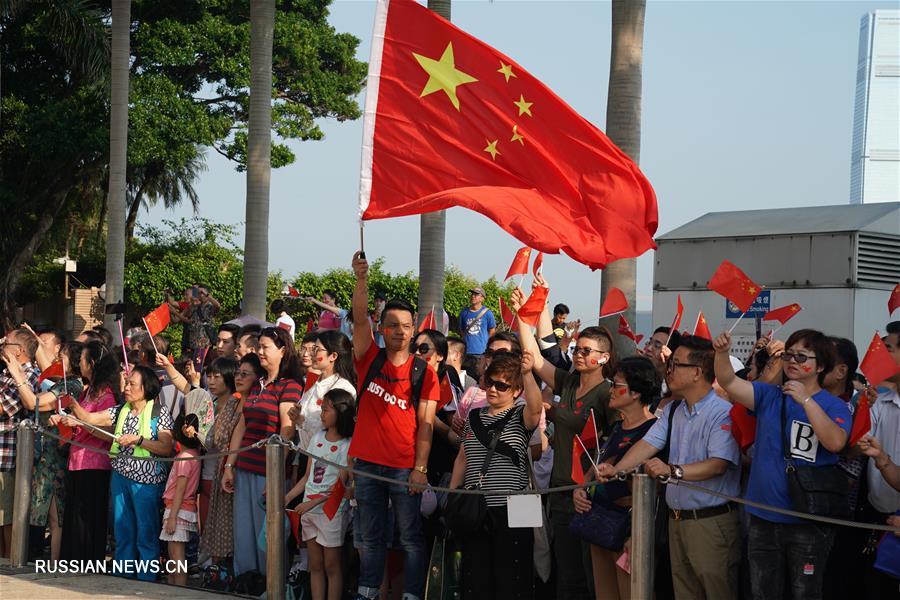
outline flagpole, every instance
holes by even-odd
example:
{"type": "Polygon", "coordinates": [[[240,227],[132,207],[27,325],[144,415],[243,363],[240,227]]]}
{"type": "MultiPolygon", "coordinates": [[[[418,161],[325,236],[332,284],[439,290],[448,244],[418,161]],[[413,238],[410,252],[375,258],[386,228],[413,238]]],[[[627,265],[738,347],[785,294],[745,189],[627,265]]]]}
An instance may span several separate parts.
{"type": "Polygon", "coordinates": [[[669,333],[666,341],[665,346],[669,346],[669,343],[672,337],[673,333],[675,329],[675,324],[678,318],[677,313],[676,311],[676,316],[673,320],[671,325],[669,329],[669,333]]]}
{"type": "MultiPolygon", "coordinates": [[[[592,465],[596,469],[598,469],[598,466],[578,434],[576,433],[575,438],[579,443],[588,457],[592,465]]],[[[599,445],[599,439],[598,442],[599,445]]]]}
{"type": "Polygon", "coordinates": [[[111,438],[112,440],[117,441],[117,436],[103,429],[81,420],[71,415],[67,415],[67,419],[74,421],[80,425],[78,426],[83,426],[100,433],[111,438]]]}
{"type": "Polygon", "coordinates": [[[360,220],[359,230],[360,242],[360,258],[365,258],[364,245],[364,227],[363,222],[364,221],[360,220]]]}
{"type": "Polygon", "coordinates": [[[126,344],[125,344],[121,318],[116,320],[118,327],[123,355],[124,362],[125,366],[126,374],[130,374],[130,368],[127,356],[126,344]]]}
{"type": "Polygon", "coordinates": [[[731,327],[728,331],[728,334],[731,334],[736,327],[740,322],[746,313],[742,312],[740,316],[737,320],[731,327]]]}
{"type": "MultiPolygon", "coordinates": [[[[63,371],[63,375],[64,395],[68,396],[66,377],[65,359],[60,356],[60,360],[62,367],[63,371]]],[[[57,413],[62,415],[62,402],[57,398],[57,413]]]]}
{"type": "Polygon", "coordinates": [[[148,333],[150,338],[151,344],[153,348],[155,353],[158,353],[158,350],[153,339],[153,337],[154,337],[150,331],[150,329],[146,322],[145,318],[143,317],[142,316],[142,321],[144,325],[144,326],[148,333]]]}

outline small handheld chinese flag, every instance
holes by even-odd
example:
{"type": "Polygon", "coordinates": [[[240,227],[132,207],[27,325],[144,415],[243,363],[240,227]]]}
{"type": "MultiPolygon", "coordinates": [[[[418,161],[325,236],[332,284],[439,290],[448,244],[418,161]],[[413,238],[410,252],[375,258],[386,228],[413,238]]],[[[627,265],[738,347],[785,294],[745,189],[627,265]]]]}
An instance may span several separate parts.
{"type": "Polygon", "coordinates": [[[619,314],[628,309],[628,303],[623,292],[619,288],[611,287],[600,309],[599,317],[602,318],[619,314]]]}
{"type": "Polygon", "coordinates": [[[853,416],[853,420],[848,440],[848,448],[854,445],[871,430],[872,425],[868,396],[865,390],[859,394],[859,401],[853,416]]]}
{"type": "Polygon", "coordinates": [[[581,433],[581,438],[584,443],[589,449],[594,447],[598,444],[597,435],[597,428],[594,419],[594,414],[592,410],[589,414],[581,433]]]}
{"type": "Polygon", "coordinates": [[[864,357],[860,365],[860,369],[865,376],[869,384],[874,387],[878,385],[885,380],[900,372],[900,367],[884,345],[877,331],[876,332],[864,357]]]}
{"type": "Polygon", "coordinates": [[[732,422],[732,427],[731,432],[733,437],[742,451],[747,449],[755,441],[756,427],[756,417],[750,414],[746,407],[735,403],[730,410],[730,415],[732,422]]]}
{"type": "Polygon", "coordinates": [[[677,297],[676,313],[671,326],[670,331],[670,337],[672,332],[677,331],[680,326],[683,317],[684,307],[679,293],[677,297]]]}
{"type": "Polygon", "coordinates": [[[507,280],[516,275],[524,275],[528,273],[528,268],[531,252],[531,248],[527,247],[523,247],[518,250],[506,275],[505,280],[507,280]]]}
{"type": "Polygon", "coordinates": [[[418,331],[419,333],[427,329],[437,329],[435,314],[435,309],[433,305],[430,311],[423,320],[419,326],[418,331]]]}
{"type": "Polygon", "coordinates": [[[524,304],[520,308],[516,316],[529,325],[536,326],[541,314],[545,307],[547,298],[549,293],[549,288],[542,286],[538,286],[532,290],[531,294],[524,304]]]}
{"type": "Polygon", "coordinates": [[[306,333],[308,334],[313,332],[315,328],[315,322],[313,318],[309,318],[307,321],[306,326],[306,333]]]}
{"type": "Polygon", "coordinates": [[[294,297],[299,297],[300,295],[299,291],[295,288],[292,286],[288,285],[287,287],[289,296],[294,297]]]}
{"type": "Polygon", "coordinates": [[[900,306],[900,282],[894,288],[889,298],[888,302],[888,306],[889,316],[891,316],[896,309],[900,306]]]}
{"type": "Polygon", "coordinates": [[[501,317],[504,323],[511,328],[514,326],[515,319],[516,319],[515,315],[506,303],[501,295],[499,298],[499,305],[500,309],[501,317]]]}
{"type": "Polygon", "coordinates": [[[333,520],[338,511],[345,494],[345,486],[341,478],[339,476],[329,495],[328,499],[324,502],[323,510],[329,520],[333,520]]]}
{"type": "Polygon", "coordinates": [[[544,255],[543,252],[538,252],[538,253],[532,266],[532,272],[535,277],[542,272],[542,268],[544,255]]]}
{"type": "Polygon", "coordinates": [[[516,62],[413,0],[379,0],[376,7],[363,128],[359,210],[362,220],[419,214],[459,206],[481,213],[524,244],[547,253],[563,252],[596,270],[617,259],[639,256],[653,247],[658,218],[656,197],[648,180],[635,163],[605,135],[516,62]]]}
{"type": "Polygon", "coordinates": [[[170,322],[170,311],[167,303],[163,303],[147,315],[144,320],[148,331],[151,337],[157,335],[166,329],[170,322]]]}
{"type": "Polygon", "coordinates": [[[803,308],[798,304],[795,303],[768,311],[762,318],[762,320],[767,321],[774,320],[778,321],[783,325],[800,311],[803,308]]]}
{"type": "Polygon", "coordinates": [[[295,540],[298,544],[302,544],[302,539],[300,531],[301,529],[301,516],[299,512],[295,510],[286,509],[285,514],[287,517],[290,524],[292,534],[295,540]]]}
{"type": "Polygon", "coordinates": [[[719,266],[708,283],[708,288],[724,297],[732,302],[744,313],[748,311],[762,288],[754,282],[736,266],[726,259],[719,266]]]}
{"type": "Polygon", "coordinates": [[[712,341],[712,336],[710,331],[708,327],[708,324],[702,312],[700,310],[697,320],[693,334],[693,336],[698,337],[712,341]]]}
{"type": "Polygon", "coordinates": [[[38,383],[41,383],[47,379],[52,378],[59,378],[64,377],[64,370],[62,362],[63,361],[57,360],[50,365],[46,370],[42,371],[38,379],[38,383]]]}

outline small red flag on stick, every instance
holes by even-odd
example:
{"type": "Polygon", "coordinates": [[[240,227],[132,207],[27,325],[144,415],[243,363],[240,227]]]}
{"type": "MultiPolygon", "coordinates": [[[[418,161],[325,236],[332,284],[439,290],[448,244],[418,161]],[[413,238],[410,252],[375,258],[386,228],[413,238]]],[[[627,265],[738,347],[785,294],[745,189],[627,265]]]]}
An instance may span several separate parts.
{"type": "Polygon", "coordinates": [[[333,519],[337,513],[344,498],[345,492],[345,486],[341,478],[339,476],[333,487],[328,498],[324,503],[323,510],[329,520],[333,519]]]}
{"type": "Polygon", "coordinates": [[[762,318],[762,320],[767,321],[774,320],[779,322],[783,325],[800,311],[802,308],[799,304],[795,303],[768,311],[762,318]]]}
{"type": "Polygon", "coordinates": [[[623,292],[618,288],[612,287],[607,294],[600,309],[599,317],[603,318],[621,313],[628,309],[628,303],[623,292]]]}
{"type": "Polygon", "coordinates": [[[421,323],[418,329],[418,332],[421,332],[427,329],[437,329],[436,322],[435,313],[435,309],[433,305],[431,310],[426,316],[421,323]]]}
{"type": "Polygon", "coordinates": [[[518,250],[510,267],[506,275],[505,280],[507,280],[516,275],[526,275],[528,272],[528,268],[531,252],[531,248],[526,246],[518,250]]]}
{"type": "Polygon", "coordinates": [[[708,288],[716,292],[732,302],[744,313],[748,311],[762,288],[754,282],[736,266],[726,259],[719,266],[708,283],[708,288]]]}
{"type": "Polygon", "coordinates": [[[702,312],[700,310],[693,334],[694,336],[698,337],[712,341],[712,336],[710,331],[708,327],[708,324],[702,312]]]}
{"type": "Polygon", "coordinates": [[[61,360],[57,360],[50,365],[46,370],[42,371],[38,379],[38,383],[41,383],[49,378],[57,378],[64,377],[64,368],[61,360]]]}
{"type": "Polygon", "coordinates": [[[896,309],[900,306],[900,282],[894,288],[889,298],[888,302],[888,306],[889,316],[891,316],[896,309]]]}
{"type": "Polygon", "coordinates": [[[536,326],[541,314],[545,307],[547,298],[549,293],[549,288],[542,286],[538,286],[532,290],[531,294],[523,306],[520,307],[517,316],[524,322],[532,326],[536,326]]]}
{"type": "Polygon", "coordinates": [[[637,345],[643,337],[642,335],[635,335],[626,319],[620,313],[619,320],[618,333],[632,340],[637,345]]]}
{"type": "Polygon", "coordinates": [[[502,320],[507,326],[511,328],[514,326],[516,317],[515,315],[506,303],[501,295],[499,298],[499,304],[501,315],[502,320]]]}
{"type": "Polygon", "coordinates": [[[299,297],[300,295],[299,291],[292,286],[288,285],[287,288],[289,296],[294,297],[299,297]]]}
{"type": "Polygon", "coordinates": [[[538,252],[538,253],[532,266],[532,272],[535,277],[542,272],[542,268],[544,255],[543,252],[538,252]]]}
{"type": "Polygon", "coordinates": [[[848,446],[853,446],[864,436],[870,431],[872,425],[867,390],[864,390],[860,395],[858,404],[853,416],[853,420],[848,442],[848,446]]]}
{"type": "Polygon", "coordinates": [[[878,385],[885,380],[900,372],[900,367],[885,346],[880,337],[878,332],[876,332],[864,357],[860,365],[860,369],[865,376],[869,384],[874,387],[878,385]]]}
{"type": "Polygon", "coordinates": [[[149,313],[144,319],[148,332],[151,337],[157,335],[166,329],[170,322],[170,311],[167,303],[164,303],[149,313]]]}

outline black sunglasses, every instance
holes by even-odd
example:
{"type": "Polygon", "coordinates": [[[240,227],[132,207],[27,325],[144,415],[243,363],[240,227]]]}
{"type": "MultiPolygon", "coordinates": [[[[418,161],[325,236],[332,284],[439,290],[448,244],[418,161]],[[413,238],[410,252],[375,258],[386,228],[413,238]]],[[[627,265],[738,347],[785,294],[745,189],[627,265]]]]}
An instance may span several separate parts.
{"type": "Polygon", "coordinates": [[[422,343],[417,345],[413,343],[410,347],[410,351],[416,354],[423,355],[428,354],[432,347],[427,343],[422,343]]]}
{"type": "Polygon", "coordinates": [[[491,379],[486,377],[485,380],[485,385],[484,389],[489,390],[492,386],[499,392],[505,392],[511,389],[512,385],[508,383],[491,379]]]}
{"type": "Polygon", "coordinates": [[[500,349],[495,351],[487,350],[481,355],[486,359],[491,359],[500,356],[510,356],[520,358],[522,353],[519,353],[504,349],[500,349]]]}
{"type": "Polygon", "coordinates": [[[794,361],[799,364],[804,364],[808,360],[817,358],[813,355],[808,355],[800,353],[795,353],[786,351],[781,354],[781,358],[786,362],[794,361]]]}

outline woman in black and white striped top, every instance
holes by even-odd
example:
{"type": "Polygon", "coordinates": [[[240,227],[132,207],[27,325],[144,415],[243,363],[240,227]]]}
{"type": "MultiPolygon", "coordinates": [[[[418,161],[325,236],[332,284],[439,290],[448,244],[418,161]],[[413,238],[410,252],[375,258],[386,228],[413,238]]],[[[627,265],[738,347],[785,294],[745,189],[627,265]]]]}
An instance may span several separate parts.
{"type": "MultiPolygon", "coordinates": [[[[522,374],[529,374],[533,365],[533,355],[527,352],[520,358],[510,355],[496,357],[485,370],[481,386],[486,390],[488,406],[471,412],[463,433],[463,443],[454,465],[450,486],[471,488],[478,485],[483,463],[494,431],[501,430],[498,442],[480,486],[485,491],[502,491],[521,490],[528,487],[528,444],[532,433],[538,425],[542,412],[541,393],[533,377],[522,374]],[[515,406],[515,398],[524,392],[526,404],[515,406]]],[[[533,597],[533,531],[529,528],[509,528],[506,511],[506,495],[486,496],[488,511],[488,526],[482,531],[462,539],[461,577],[464,600],[513,598],[526,600],[533,597]]]]}

